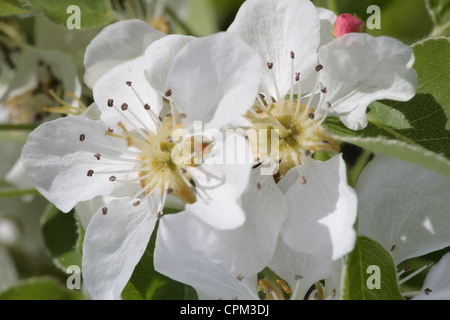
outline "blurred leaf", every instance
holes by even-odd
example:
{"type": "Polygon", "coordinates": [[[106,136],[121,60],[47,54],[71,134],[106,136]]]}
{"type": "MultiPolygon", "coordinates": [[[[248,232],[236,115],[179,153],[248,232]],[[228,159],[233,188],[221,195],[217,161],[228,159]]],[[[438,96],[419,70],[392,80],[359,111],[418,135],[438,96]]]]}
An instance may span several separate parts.
{"type": "Polygon", "coordinates": [[[19,14],[27,14],[31,12],[28,8],[24,7],[23,3],[17,0],[0,0],[0,17],[3,16],[7,16],[19,14]]]}
{"type": "Polygon", "coordinates": [[[416,60],[414,67],[418,74],[419,82],[416,96],[408,102],[382,101],[371,104],[367,113],[369,124],[365,129],[358,131],[349,130],[336,118],[331,117],[325,122],[325,126],[341,140],[366,148],[374,152],[382,153],[414,163],[435,171],[450,178],[450,85],[450,42],[444,38],[438,39],[429,39],[413,45],[416,60]]]}
{"type": "Polygon", "coordinates": [[[213,3],[211,0],[189,0],[189,15],[186,22],[190,29],[192,34],[196,36],[206,36],[214,33],[218,31],[218,27],[217,18],[213,3]]]}
{"type": "Polygon", "coordinates": [[[435,28],[432,33],[433,36],[441,35],[446,36],[450,36],[450,0],[425,0],[428,11],[430,15],[435,26],[435,28]]]}
{"type": "Polygon", "coordinates": [[[37,128],[38,125],[34,124],[0,124],[0,131],[31,131],[37,128]]]}
{"type": "Polygon", "coordinates": [[[37,196],[41,194],[35,189],[21,189],[6,187],[7,188],[0,187],[0,198],[5,198],[20,197],[30,195],[35,195],[37,196]]]}
{"type": "Polygon", "coordinates": [[[444,157],[428,150],[422,147],[407,143],[400,140],[388,139],[381,137],[375,138],[339,137],[339,140],[356,145],[376,153],[384,154],[406,161],[411,162],[440,174],[450,179],[450,161],[444,157]]]}
{"type": "MultiPolygon", "coordinates": [[[[157,224],[146,249],[140,261],[135,268],[131,278],[125,287],[121,296],[123,300],[192,300],[197,299],[197,297],[194,289],[186,285],[173,280],[159,273],[154,269],[153,260],[153,253],[155,245],[158,224],[157,224]]],[[[171,210],[164,208],[165,212],[177,212],[180,210],[171,210]]]]}
{"type": "Polygon", "coordinates": [[[241,5],[243,4],[244,0],[213,0],[217,17],[218,24],[219,26],[219,30],[226,30],[233,21],[241,5]]]}
{"type": "Polygon", "coordinates": [[[404,300],[400,293],[397,281],[397,274],[395,265],[390,254],[377,242],[369,238],[362,236],[358,236],[354,250],[346,257],[346,267],[344,276],[343,299],[348,300],[404,300]],[[377,287],[377,279],[379,282],[379,287],[377,287]]]}
{"type": "Polygon", "coordinates": [[[62,212],[53,205],[49,204],[41,219],[41,227],[44,240],[47,249],[53,259],[56,266],[64,272],[66,272],[68,266],[75,265],[81,267],[81,249],[79,229],[79,224],[73,212],[65,213],[62,212]]]}
{"type": "Polygon", "coordinates": [[[87,299],[78,290],[70,290],[63,286],[55,278],[44,276],[42,277],[30,278],[19,282],[14,286],[0,293],[0,300],[82,300],[87,299]]]}
{"type": "Polygon", "coordinates": [[[450,0],[425,0],[429,13],[432,18],[433,22],[437,25],[442,25],[446,23],[450,22],[450,0]]]}
{"type": "Polygon", "coordinates": [[[54,22],[61,25],[66,25],[68,20],[74,13],[71,11],[67,12],[68,7],[72,5],[78,6],[80,10],[80,15],[81,29],[92,28],[103,26],[112,21],[115,16],[110,3],[108,0],[98,0],[94,1],[86,0],[80,0],[76,1],[70,0],[29,0],[32,6],[39,12],[54,22]]]}

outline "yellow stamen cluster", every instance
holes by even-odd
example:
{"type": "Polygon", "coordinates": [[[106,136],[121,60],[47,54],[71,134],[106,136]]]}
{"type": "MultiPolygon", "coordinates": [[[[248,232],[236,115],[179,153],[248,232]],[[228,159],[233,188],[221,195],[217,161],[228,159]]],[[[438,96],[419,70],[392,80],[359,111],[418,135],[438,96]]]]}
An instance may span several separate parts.
{"type": "Polygon", "coordinates": [[[333,152],[339,152],[340,148],[338,142],[329,137],[321,125],[321,119],[315,119],[314,109],[306,105],[295,100],[291,101],[286,100],[280,103],[276,102],[262,107],[261,103],[256,103],[252,109],[246,115],[247,119],[251,122],[256,129],[265,129],[267,133],[267,148],[261,148],[260,144],[256,145],[250,140],[255,157],[260,161],[269,158],[279,162],[278,171],[282,176],[290,169],[302,163],[302,157],[307,157],[319,150],[327,150],[333,152]],[[273,145],[275,140],[279,146],[273,145]]]}
{"type": "Polygon", "coordinates": [[[117,124],[122,129],[123,135],[117,134],[110,131],[106,131],[107,135],[112,136],[126,140],[129,147],[133,147],[139,150],[138,163],[136,170],[138,174],[142,192],[145,195],[155,192],[161,194],[172,194],[178,197],[187,203],[191,203],[195,202],[195,195],[186,168],[193,165],[191,161],[187,163],[175,163],[172,158],[172,154],[177,143],[172,140],[173,128],[172,117],[168,116],[161,124],[156,133],[148,133],[145,139],[128,131],[122,123],[117,124]]]}

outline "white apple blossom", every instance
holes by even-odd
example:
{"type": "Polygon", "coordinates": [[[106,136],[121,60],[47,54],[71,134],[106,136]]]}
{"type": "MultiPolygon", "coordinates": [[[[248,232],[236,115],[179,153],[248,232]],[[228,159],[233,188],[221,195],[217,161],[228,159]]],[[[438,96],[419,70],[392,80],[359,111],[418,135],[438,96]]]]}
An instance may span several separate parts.
{"type": "MultiPolygon", "coordinates": [[[[291,287],[290,299],[303,299],[311,286],[317,282],[330,276],[332,272],[333,262],[352,250],[354,243],[354,232],[351,228],[354,222],[354,216],[345,213],[357,204],[351,201],[353,194],[346,184],[345,167],[339,155],[326,162],[308,161],[307,177],[313,182],[309,188],[301,183],[296,170],[290,171],[280,187],[271,178],[259,184],[260,174],[258,169],[253,170],[249,184],[241,199],[246,216],[245,224],[233,230],[217,230],[200,221],[188,220],[186,213],[163,216],[159,225],[155,249],[155,269],[160,272],[176,280],[193,286],[202,299],[222,298],[227,299],[258,299],[256,275],[266,267],[271,269],[291,287]],[[303,200],[302,207],[292,208],[287,207],[292,196],[303,200]],[[337,172],[332,172],[336,162],[341,163],[337,172]],[[191,241],[186,240],[189,234],[195,234],[196,238],[191,241]],[[333,204],[339,208],[334,210],[328,208],[333,204]],[[330,201],[320,201],[323,197],[331,199],[330,201]],[[327,216],[326,212],[335,212],[327,216]]],[[[271,291],[270,285],[262,286],[273,299],[284,299],[281,295],[271,291]]],[[[189,211],[188,214],[193,216],[195,212],[189,211]]]]}
{"type": "MultiPolygon", "coordinates": [[[[265,235],[268,246],[256,245],[247,249],[248,253],[260,262],[260,267],[267,265],[274,253],[279,234],[294,251],[314,254],[322,258],[337,259],[353,249],[356,235],[353,226],[356,216],[356,196],[352,188],[347,185],[345,164],[341,156],[337,155],[326,162],[317,161],[309,157],[317,150],[326,149],[335,153],[339,151],[339,144],[329,137],[321,125],[326,115],[316,117],[325,106],[328,110],[329,103],[325,98],[326,90],[319,90],[319,75],[323,66],[317,64],[317,52],[321,37],[320,29],[321,23],[317,9],[308,1],[250,1],[244,3],[227,32],[239,35],[258,52],[263,62],[263,76],[259,87],[260,93],[251,109],[241,110],[241,117],[233,124],[241,128],[260,130],[269,128],[273,130],[267,137],[267,141],[275,136],[278,140],[271,144],[271,151],[261,148],[261,135],[255,139],[249,135],[249,140],[255,152],[255,156],[265,170],[266,163],[270,161],[269,176],[262,176],[251,182],[252,188],[260,189],[265,183],[275,187],[270,189],[278,192],[261,192],[260,196],[274,202],[281,196],[290,208],[281,214],[267,215],[273,230],[279,230],[265,235]],[[295,95],[302,97],[301,87],[309,89],[307,97],[293,99],[295,95]],[[277,185],[270,176],[274,171],[277,175],[277,185]]],[[[228,247],[238,238],[250,247],[254,238],[253,234],[262,227],[255,222],[252,233],[243,228],[235,231],[240,237],[220,237],[222,243],[217,247],[228,247]]],[[[233,271],[242,273],[246,270],[239,262],[238,256],[244,253],[235,251],[233,271]]],[[[324,18],[324,29],[328,27],[324,18]]]]}
{"type": "Polygon", "coordinates": [[[257,286],[257,272],[261,270],[261,263],[250,250],[256,245],[263,247],[267,246],[268,250],[276,244],[271,239],[270,233],[278,233],[277,226],[273,227],[264,216],[281,212],[285,205],[280,199],[276,202],[261,201],[260,194],[250,187],[242,196],[244,210],[250,210],[253,214],[247,217],[245,224],[241,228],[251,233],[254,237],[250,248],[243,242],[239,231],[233,230],[218,231],[198,218],[193,211],[188,210],[175,214],[162,216],[160,223],[156,240],[154,265],[156,270],[176,280],[193,286],[200,299],[258,299],[257,286]],[[224,236],[227,240],[237,235],[230,247],[220,247],[221,240],[224,236]],[[262,232],[254,232],[258,229],[262,232]]]}
{"type": "MultiPolygon", "coordinates": [[[[450,246],[450,240],[449,236],[450,224],[448,205],[448,192],[450,188],[450,180],[429,170],[407,162],[381,155],[376,155],[363,171],[358,181],[356,188],[359,204],[358,233],[369,237],[379,242],[392,256],[394,262],[397,266],[404,261],[424,255],[450,246]]],[[[438,264],[432,267],[425,281],[423,291],[414,298],[421,299],[450,299],[450,284],[442,274],[449,271],[449,257],[447,253],[438,264]]],[[[397,275],[403,277],[399,281],[400,286],[416,274],[431,266],[430,262],[421,268],[406,275],[410,268],[399,270],[397,275]]],[[[404,292],[405,296],[414,296],[414,293],[404,292]]]]}
{"type": "MultiPolygon", "coordinates": [[[[252,104],[259,81],[259,58],[241,39],[225,32],[203,38],[168,36],[153,42],[149,49],[168,50],[163,44],[181,42],[185,45],[176,57],[165,65],[167,73],[161,78],[152,78],[152,65],[159,63],[157,56],[147,58],[140,55],[142,46],[132,50],[133,43],[118,43],[117,51],[125,50],[121,58],[132,60],[121,61],[108,51],[111,47],[94,44],[107,39],[104,32],[101,39],[93,40],[89,55],[85,60],[88,66],[87,80],[93,85],[94,101],[101,111],[100,120],[95,121],[84,117],[71,116],[45,123],[31,133],[23,150],[22,159],[37,189],[61,210],[67,212],[80,202],[102,196],[113,197],[93,215],[87,227],[83,247],[83,277],[90,294],[94,299],[117,299],[146,247],[156,221],[161,216],[168,195],[178,197],[203,220],[219,229],[235,228],[245,221],[239,200],[240,194],[245,189],[252,164],[251,153],[246,164],[226,164],[219,167],[213,160],[223,156],[220,149],[231,150],[237,144],[245,147],[246,143],[244,137],[230,136],[223,141],[210,142],[210,161],[197,166],[192,161],[176,163],[172,156],[177,146],[190,142],[192,133],[182,136],[183,140],[178,145],[174,135],[178,129],[191,129],[194,121],[202,121],[206,128],[221,128],[230,117],[237,116],[236,110],[246,109],[252,104]],[[170,100],[171,114],[161,113],[164,99],[170,100]],[[210,212],[209,207],[221,208],[210,212]],[[163,93],[157,91],[164,86],[163,93]]],[[[130,28],[138,22],[116,23],[116,29],[123,25],[128,33],[127,39],[141,29],[130,28]]]]}
{"type": "MultiPolygon", "coordinates": [[[[445,248],[450,246],[447,203],[450,180],[431,171],[407,162],[381,155],[376,155],[363,171],[358,181],[357,187],[359,216],[358,225],[358,233],[369,237],[379,242],[387,251],[391,252],[394,263],[398,265],[406,260],[445,248]]],[[[219,233],[199,220],[190,219],[185,215],[176,215],[163,216],[160,223],[155,251],[155,269],[174,279],[193,286],[201,299],[221,298],[226,299],[259,299],[257,288],[264,290],[267,299],[283,299],[284,295],[274,289],[275,283],[258,282],[257,273],[238,273],[231,267],[237,265],[235,252],[224,254],[224,250],[218,253],[211,249],[218,237],[227,238],[229,233],[237,234],[236,229],[219,233]],[[182,241],[192,234],[196,235],[194,239],[182,241]]],[[[340,299],[341,279],[344,269],[345,260],[339,259],[330,264],[329,260],[308,253],[295,251],[280,237],[271,261],[266,265],[286,284],[284,294],[288,294],[290,299],[340,299]],[[320,288],[310,294],[310,289],[313,284],[320,288]],[[324,279],[324,283],[317,282],[324,279]]],[[[446,253],[430,270],[423,284],[421,292],[403,292],[404,296],[416,299],[449,299],[450,285],[445,274],[449,272],[450,253],[446,253]]],[[[432,265],[431,261],[415,271],[408,267],[397,271],[399,287],[402,291],[402,284],[432,265]]],[[[259,223],[267,223],[266,217],[260,217],[259,223]]],[[[262,236],[260,242],[261,247],[266,244],[262,236]]],[[[252,260],[252,255],[245,256],[252,260]]],[[[265,267],[260,264],[260,271],[265,267]]],[[[232,251],[238,248],[227,248],[232,251]]],[[[241,244],[243,240],[237,239],[241,244]]]]}
{"type": "Polygon", "coordinates": [[[411,48],[390,37],[373,37],[367,34],[351,33],[332,40],[330,35],[336,16],[327,9],[317,8],[308,0],[283,1],[267,0],[247,0],[241,7],[228,31],[239,35],[259,53],[266,68],[260,89],[265,96],[268,109],[274,99],[280,107],[284,105],[288,114],[292,114],[299,120],[299,109],[304,110],[306,114],[310,114],[310,106],[314,109],[316,122],[327,115],[337,115],[351,129],[361,129],[367,125],[365,111],[368,104],[378,99],[391,99],[401,101],[409,100],[414,96],[417,83],[417,75],[412,68],[414,57],[411,48]],[[294,101],[285,99],[286,95],[312,97],[320,94],[320,100],[315,102],[304,98],[307,107],[296,105],[294,101]]]}
{"type": "MultiPolygon", "coordinates": [[[[244,227],[239,228],[254,235],[251,246],[247,246],[243,239],[239,230],[227,230],[219,232],[196,217],[193,212],[186,211],[181,214],[166,215],[162,217],[158,229],[155,248],[155,269],[171,278],[191,286],[195,289],[200,299],[223,299],[256,300],[261,299],[257,291],[263,291],[267,299],[284,299],[283,294],[274,290],[277,284],[258,281],[258,273],[268,266],[285,282],[288,289],[284,292],[289,295],[291,300],[304,299],[311,286],[318,281],[331,275],[331,266],[329,260],[319,258],[312,254],[296,252],[286,245],[280,237],[278,242],[273,242],[271,233],[278,234],[278,228],[271,223],[272,219],[267,219],[267,215],[283,213],[286,205],[283,200],[271,201],[261,201],[260,194],[249,187],[242,197],[245,209],[253,209],[251,214],[247,217],[244,227]],[[262,247],[274,254],[268,265],[263,264],[266,260],[257,258],[251,251],[253,247],[262,247]],[[228,242],[228,238],[234,238],[235,242],[229,247],[217,247],[221,240],[228,242]],[[260,230],[259,234],[253,230],[260,230]]],[[[262,189],[269,189],[269,185],[263,185],[262,189]]]]}
{"type": "Polygon", "coordinates": [[[271,215],[262,213],[256,218],[247,213],[245,225],[230,231],[205,230],[205,240],[200,244],[183,243],[184,255],[166,246],[171,236],[174,248],[181,231],[176,228],[182,217],[177,215],[166,217],[161,221],[155,254],[157,261],[154,266],[162,273],[193,286],[199,291],[202,297],[248,297],[248,282],[241,286],[234,280],[232,289],[238,293],[232,294],[229,283],[211,291],[205,289],[207,280],[195,276],[199,272],[187,266],[181,271],[176,271],[172,260],[181,263],[190,254],[203,263],[213,278],[214,264],[227,279],[251,279],[266,266],[271,265],[286,276],[294,290],[294,297],[303,296],[308,285],[319,279],[312,276],[306,286],[299,281],[303,276],[295,267],[300,263],[292,262],[287,266],[273,257],[298,257],[298,261],[307,256],[322,262],[321,276],[331,275],[333,267],[347,253],[353,249],[356,233],[353,228],[356,218],[357,199],[354,190],[347,185],[345,162],[339,154],[324,162],[314,160],[310,156],[316,151],[325,149],[338,154],[339,147],[321,126],[327,115],[338,115],[345,124],[352,129],[363,128],[367,123],[365,112],[368,103],[383,98],[406,101],[415,94],[417,76],[412,67],[414,57],[410,48],[394,39],[386,37],[375,38],[364,34],[350,34],[334,40],[330,35],[335,15],[325,9],[316,9],[310,1],[296,1],[246,0],[227,32],[238,34],[260,54],[264,70],[255,105],[249,110],[243,110],[242,117],[233,125],[247,129],[275,129],[270,134],[279,137],[278,144],[270,152],[259,148],[259,141],[250,139],[256,157],[264,166],[268,161],[278,181],[253,174],[247,190],[257,189],[262,192],[251,203],[258,203],[263,199],[275,204],[282,191],[283,203],[288,204],[288,210],[280,208],[271,215]],[[196,253],[186,247],[192,245],[196,253]],[[168,240],[158,245],[160,239],[168,240]]]}
{"type": "MultiPolygon", "coordinates": [[[[271,129],[267,139],[278,138],[271,151],[259,147],[264,138],[250,139],[257,161],[270,166],[269,173],[276,172],[277,184],[283,192],[290,209],[284,221],[277,218],[273,225],[279,225],[282,238],[295,251],[312,253],[335,260],[352,250],[356,235],[353,226],[356,216],[356,196],[352,188],[347,185],[345,165],[343,159],[337,155],[325,162],[316,161],[311,157],[316,151],[327,150],[335,154],[339,152],[339,145],[327,133],[322,124],[328,115],[338,115],[344,123],[352,129],[363,128],[367,123],[365,112],[368,103],[383,98],[405,101],[413,97],[417,83],[417,76],[412,67],[414,60],[411,48],[394,39],[386,37],[375,38],[366,34],[349,34],[333,40],[328,35],[336,16],[325,9],[317,9],[309,0],[247,0],[241,7],[227,32],[239,35],[260,55],[264,70],[255,103],[251,109],[242,111],[242,116],[234,125],[247,129],[271,129]],[[298,232],[303,222],[305,232],[298,232]],[[332,246],[326,243],[331,240],[332,246]]],[[[255,184],[269,183],[266,176],[255,184]]]]}

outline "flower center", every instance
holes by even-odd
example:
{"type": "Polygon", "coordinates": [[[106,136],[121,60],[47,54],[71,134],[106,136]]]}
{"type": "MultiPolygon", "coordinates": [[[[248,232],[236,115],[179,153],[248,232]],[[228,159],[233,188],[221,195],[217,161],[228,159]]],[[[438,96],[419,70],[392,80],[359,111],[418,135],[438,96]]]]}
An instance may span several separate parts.
{"type": "Polygon", "coordinates": [[[255,157],[261,162],[271,158],[272,163],[277,163],[279,172],[282,176],[290,169],[301,164],[303,158],[311,155],[318,150],[326,150],[334,152],[339,152],[339,144],[327,135],[321,125],[323,119],[316,119],[314,109],[308,106],[296,99],[292,101],[288,100],[267,105],[260,99],[246,115],[246,117],[258,131],[265,129],[267,133],[266,137],[259,135],[255,146],[255,141],[249,140],[255,153],[255,157]],[[262,139],[266,139],[267,143],[267,148],[262,148],[262,139]]]}
{"type": "MultiPolygon", "coordinates": [[[[135,169],[138,177],[134,179],[139,181],[141,189],[136,196],[147,196],[156,193],[161,193],[164,197],[170,194],[178,197],[187,203],[193,203],[195,200],[195,195],[193,191],[193,187],[186,169],[194,164],[187,162],[175,163],[172,159],[172,155],[175,147],[180,145],[173,141],[172,137],[173,131],[173,125],[172,116],[167,116],[164,120],[160,122],[156,132],[151,132],[145,133],[141,130],[134,132],[129,132],[121,122],[117,125],[122,129],[122,136],[107,130],[106,134],[114,137],[126,139],[129,149],[137,153],[137,165],[135,169]]],[[[178,123],[176,127],[182,127],[178,123]]],[[[187,143],[187,140],[180,143],[187,143]]]]}
{"type": "MultiPolygon", "coordinates": [[[[269,173],[285,175],[288,170],[294,167],[301,171],[302,158],[307,157],[320,150],[326,150],[335,153],[340,151],[339,144],[328,135],[321,125],[327,116],[331,105],[325,98],[328,90],[319,86],[319,72],[324,68],[320,64],[314,67],[317,75],[313,90],[309,93],[309,97],[302,95],[301,78],[300,72],[295,72],[295,54],[292,50],[290,53],[291,67],[289,95],[282,96],[274,71],[274,64],[270,62],[265,63],[271,76],[276,93],[276,97],[272,97],[267,91],[266,96],[259,94],[253,107],[247,112],[246,117],[258,131],[258,139],[250,139],[250,144],[255,152],[254,157],[261,163],[266,163],[269,159],[271,166],[269,173]],[[315,108],[310,107],[315,97],[319,99],[315,108]],[[267,130],[266,136],[262,135],[260,130],[267,130]]],[[[307,182],[300,172],[302,183],[307,182]]]]}

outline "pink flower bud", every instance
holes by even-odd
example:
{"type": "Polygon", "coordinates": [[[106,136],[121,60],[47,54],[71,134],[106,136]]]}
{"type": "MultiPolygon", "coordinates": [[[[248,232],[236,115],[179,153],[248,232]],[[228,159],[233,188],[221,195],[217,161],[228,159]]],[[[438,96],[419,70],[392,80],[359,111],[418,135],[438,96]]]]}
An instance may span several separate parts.
{"type": "Polygon", "coordinates": [[[336,38],[348,33],[355,32],[359,33],[364,32],[366,31],[366,27],[365,25],[361,20],[354,16],[350,14],[342,14],[337,17],[335,24],[334,33],[334,35],[336,38]]]}

